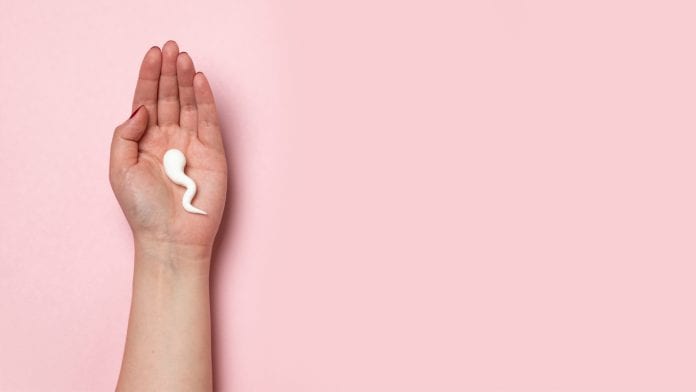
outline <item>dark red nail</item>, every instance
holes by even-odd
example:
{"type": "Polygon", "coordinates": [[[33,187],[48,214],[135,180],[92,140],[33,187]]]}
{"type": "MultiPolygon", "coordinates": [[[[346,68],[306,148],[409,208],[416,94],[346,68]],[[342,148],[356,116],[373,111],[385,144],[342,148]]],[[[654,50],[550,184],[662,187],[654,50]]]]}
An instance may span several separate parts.
{"type": "Polygon", "coordinates": [[[144,105],[140,105],[138,108],[137,107],[130,116],[129,119],[133,118],[135,115],[144,105]]]}

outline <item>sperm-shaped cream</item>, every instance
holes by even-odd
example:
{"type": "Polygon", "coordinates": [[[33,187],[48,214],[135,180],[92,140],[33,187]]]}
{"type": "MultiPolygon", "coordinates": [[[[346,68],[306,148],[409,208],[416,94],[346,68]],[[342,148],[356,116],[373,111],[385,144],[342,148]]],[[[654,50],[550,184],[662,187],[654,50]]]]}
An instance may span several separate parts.
{"type": "Polygon", "coordinates": [[[171,181],[178,185],[187,187],[182,199],[182,204],[184,209],[189,212],[199,214],[207,214],[207,213],[193,206],[191,202],[197,191],[196,183],[189,177],[185,174],[184,170],[186,163],[186,158],[182,151],[175,149],[169,149],[164,153],[163,162],[165,172],[171,181]]]}

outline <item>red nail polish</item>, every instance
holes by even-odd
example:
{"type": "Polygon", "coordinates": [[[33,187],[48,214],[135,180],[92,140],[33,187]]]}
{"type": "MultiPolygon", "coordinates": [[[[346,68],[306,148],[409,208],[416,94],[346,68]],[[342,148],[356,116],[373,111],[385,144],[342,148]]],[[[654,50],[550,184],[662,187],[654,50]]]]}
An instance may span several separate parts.
{"type": "Polygon", "coordinates": [[[137,107],[130,116],[129,119],[133,118],[135,115],[144,105],[140,105],[138,108],[137,107]]]}

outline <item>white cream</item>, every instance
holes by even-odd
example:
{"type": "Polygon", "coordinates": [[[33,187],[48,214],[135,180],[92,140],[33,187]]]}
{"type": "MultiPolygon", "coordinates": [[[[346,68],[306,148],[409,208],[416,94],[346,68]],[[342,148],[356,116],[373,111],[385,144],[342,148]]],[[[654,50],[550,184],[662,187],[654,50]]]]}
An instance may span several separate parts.
{"type": "Polygon", "coordinates": [[[207,214],[207,213],[193,206],[191,202],[197,191],[196,183],[189,177],[185,174],[184,170],[186,163],[186,158],[182,151],[175,149],[168,149],[164,155],[163,162],[165,172],[171,181],[178,185],[186,187],[186,190],[183,196],[182,203],[184,209],[189,212],[199,214],[207,214]]]}

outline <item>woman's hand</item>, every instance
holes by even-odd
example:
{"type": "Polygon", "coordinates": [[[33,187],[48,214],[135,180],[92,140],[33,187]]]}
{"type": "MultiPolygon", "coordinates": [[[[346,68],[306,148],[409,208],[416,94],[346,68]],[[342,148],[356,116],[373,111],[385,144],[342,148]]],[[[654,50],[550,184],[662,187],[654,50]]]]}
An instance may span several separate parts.
{"type": "Polygon", "coordinates": [[[212,363],[210,329],[209,275],[212,246],[224,210],[227,182],[227,167],[214,100],[208,81],[202,73],[196,73],[191,58],[185,53],[180,53],[176,43],[169,40],[161,50],[155,46],[147,52],[141,66],[133,104],[134,115],[115,129],[111,148],[110,179],[113,190],[133,231],[135,243],[135,257],[131,311],[122,366],[117,391],[155,390],[176,391],[212,391],[212,363]],[[207,215],[188,213],[182,207],[182,197],[185,189],[169,180],[162,165],[163,154],[170,148],[180,149],[187,158],[186,173],[197,183],[198,191],[193,201],[194,205],[206,211],[207,215]]]}
{"type": "Polygon", "coordinates": [[[134,234],[136,245],[144,243],[154,247],[174,247],[181,249],[209,252],[220,223],[225,203],[227,184],[227,165],[214,98],[206,77],[201,73],[196,73],[190,56],[180,50],[174,41],[168,41],[162,48],[153,47],[147,52],[142,62],[133,102],[133,115],[115,129],[111,147],[110,180],[113,190],[134,234]],[[181,205],[184,188],[171,182],[166,175],[162,163],[163,154],[171,147],[183,151],[187,160],[185,171],[196,183],[199,188],[192,204],[208,213],[203,215],[186,212],[181,205]]]}

